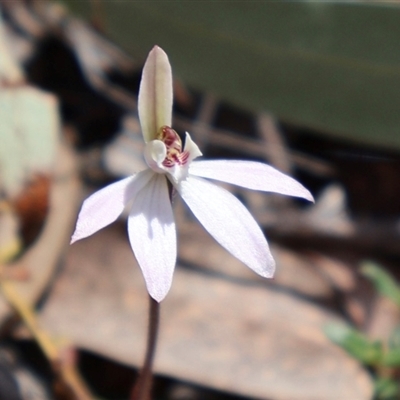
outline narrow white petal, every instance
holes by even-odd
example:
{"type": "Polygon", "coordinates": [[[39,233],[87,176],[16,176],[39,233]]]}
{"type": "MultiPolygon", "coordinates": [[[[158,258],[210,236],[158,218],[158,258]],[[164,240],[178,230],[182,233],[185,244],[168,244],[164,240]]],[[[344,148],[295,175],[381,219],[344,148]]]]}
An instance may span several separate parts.
{"type": "Polygon", "coordinates": [[[186,180],[181,182],[176,188],[193,213],[204,227],[215,239],[219,243],[233,255],[261,276],[268,277],[272,277],[275,269],[275,263],[269,249],[268,244],[259,226],[244,205],[229,192],[219,187],[200,178],[189,176],[186,180]]]}
{"type": "Polygon", "coordinates": [[[189,156],[188,163],[190,163],[196,158],[203,155],[202,154],[202,153],[197,145],[191,138],[190,134],[186,131],[185,146],[184,151],[185,151],[189,152],[189,156]]]}
{"type": "Polygon", "coordinates": [[[133,204],[128,221],[128,230],[131,246],[138,262],[142,270],[149,294],[158,302],[164,299],[170,288],[177,255],[176,234],[175,224],[165,175],[158,174],[154,174],[150,182],[138,194],[133,204]]]}
{"type": "Polygon", "coordinates": [[[129,177],[107,186],[96,192],[84,201],[77,222],[76,227],[71,239],[71,244],[79,240],[87,237],[115,221],[122,212],[125,206],[148,181],[151,177],[150,171],[146,170],[141,172],[134,176],[129,177]]]}
{"type": "Polygon", "coordinates": [[[198,176],[222,181],[244,187],[250,189],[278,193],[291,196],[303,198],[313,202],[314,200],[310,192],[296,180],[284,174],[272,167],[263,163],[250,161],[228,160],[202,160],[194,162],[190,165],[189,173],[198,176]]]}
{"type": "Polygon", "coordinates": [[[144,66],[143,70],[138,99],[138,105],[139,117],[145,142],[155,139],[158,132],[159,128],[165,125],[170,127],[172,116],[173,90],[172,72],[168,57],[164,51],[156,45],[150,52],[144,66]]]}

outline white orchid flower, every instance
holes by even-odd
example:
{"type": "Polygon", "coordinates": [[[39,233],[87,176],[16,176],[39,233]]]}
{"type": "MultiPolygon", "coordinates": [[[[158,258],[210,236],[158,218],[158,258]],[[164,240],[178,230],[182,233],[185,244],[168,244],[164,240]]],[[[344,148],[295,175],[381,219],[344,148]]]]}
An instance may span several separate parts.
{"type": "Polygon", "coordinates": [[[86,238],[116,220],[127,205],[131,208],[128,220],[128,232],[130,244],[143,273],[148,292],[158,302],[164,299],[171,286],[177,256],[176,229],[170,197],[171,185],[180,195],[199,221],[218,243],[259,275],[269,278],[274,275],[275,263],[262,230],[241,202],[229,192],[202,178],[221,181],[251,189],[278,193],[313,200],[311,193],[294,179],[263,163],[247,161],[217,160],[193,161],[202,154],[187,132],[184,147],[179,136],[171,127],[173,95],[171,67],[166,53],[156,45],[149,54],[143,70],[138,102],[139,116],[145,143],[144,157],[149,168],[99,190],[84,201],[71,242],[86,238]]]}

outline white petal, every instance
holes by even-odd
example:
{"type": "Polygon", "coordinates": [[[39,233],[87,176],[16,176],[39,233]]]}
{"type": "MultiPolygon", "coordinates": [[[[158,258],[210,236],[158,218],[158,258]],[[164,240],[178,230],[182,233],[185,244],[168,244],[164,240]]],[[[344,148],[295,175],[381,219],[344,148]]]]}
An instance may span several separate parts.
{"type": "Polygon", "coordinates": [[[155,174],[151,180],[141,192],[139,192],[133,204],[128,221],[128,230],[131,246],[143,273],[148,292],[156,301],[160,302],[166,295],[170,288],[177,255],[176,242],[176,230],[167,183],[165,175],[155,174]]]}
{"type": "Polygon", "coordinates": [[[157,172],[165,172],[165,169],[162,164],[167,154],[166,146],[163,141],[157,140],[153,140],[146,143],[144,152],[144,156],[147,164],[150,168],[157,172]]]}
{"type": "Polygon", "coordinates": [[[198,176],[222,181],[244,187],[250,189],[278,193],[291,196],[304,198],[310,201],[314,201],[313,197],[307,189],[297,181],[266,164],[258,162],[231,160],[204,160],[193,162],[190,166],[189,173],[198,176]]]}
{"type": "Polygon", "coordinates": [[[275,263],[269,249],[268,244],[259,226],[244,205],[229,192],[219,187],[200,178],[190,176],[178,186],[175,186],[193,213],[204,227],[215,239],[219,243],[233,255],[261,276],[268,277],[272,277],[275,269],[275,263]]]}
{"type": "Polygon", "coordinates": [[[150,52],[146,61],[143,70],[138,99],[138,105],[139,117],[145,142],[155,139],[159,129],[165,125],[171,127],[173,97],[172,76],[171,67],[166,53],[159,47],[155,46],[150,52]]]}
{"type": "Polygon", "coordinates": [[[87,237],[115,221],[122,212],[125,206],[148,181],[151,177],[150,171],[146,170],[139,173],[133,177],[129,177],[107,186],[96,192],[84,201],[77,222],[76,227],[71,239],[71,244],[79,240],[87,237]]]}
{"type": "Polygon", "coordinates": [[[167,178],[173,183],[178,184],[183,180],[187,178],[188,174],[188,166],[186,165],[178,165],[176,164],[173,166],[165,169],[168,173],[167,178]]]}
{"type": "Polygon", "coordinates": [[[189,156],[188,163],[190,163],[196,158],[203,155],[202,154],[202,153],[197,145],[191,138],[190,134],[186,131],[185,146],[184,151],[185,151],[189,152],[189,156]]]}

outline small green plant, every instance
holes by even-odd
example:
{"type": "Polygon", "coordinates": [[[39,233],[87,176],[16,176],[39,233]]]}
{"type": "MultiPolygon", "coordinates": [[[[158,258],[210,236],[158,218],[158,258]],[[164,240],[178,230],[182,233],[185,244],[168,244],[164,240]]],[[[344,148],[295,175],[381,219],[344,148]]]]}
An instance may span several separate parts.
{"type": "MultiPolygon", "coordinates": [[[[394,400],[400,398],[400,325],[397,326],[391,334],[388,341],[384,342],[380,340],[372,340],[356,328],[346,325],[333,324],[326,327],[325,331],[328,337],[335,343],[343,348],[356,359],[366,366],[370,368],[373,373],[375,381],[375,400],[394,400]]],[[[392,301],[400,308],[400,286],[390,274],[379,266],[371,262],[366,262],[361,269],[362,274],[370,280],[379,294],[388,298],[392,301]]]]}

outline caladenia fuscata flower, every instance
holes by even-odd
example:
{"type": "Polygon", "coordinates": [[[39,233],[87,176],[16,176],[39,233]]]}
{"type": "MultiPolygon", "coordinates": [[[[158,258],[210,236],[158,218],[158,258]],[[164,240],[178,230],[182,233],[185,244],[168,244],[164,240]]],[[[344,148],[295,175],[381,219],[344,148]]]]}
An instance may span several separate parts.
{"type": "Polygon", "coordinates": [[[170,288],[177,255],[176,230],[170,196],[171,187],[177,191],[199,221],[218,243],[259,275],[269,278],[274,275],[275,263],[262,230],[241,202],[228,191],[203,178],[226,182],[250,189],[271,192],[313,200],[311,193],[294,179],[263,163],[248,161],[224,160],[194,160],[203,154],[187,132],[183,143],[180,137],[171,127],[173,95],[171,66],[165,52],[156,46],[151,51],[144,66],[138,100],[139,117],[145,144],[144,156],[149,168],[101,189],[84,201],[71,243],[89,236],[116,220],[125,207],[129,206],[128,231],[130,244],[143,273],[148,292],[152,298],[159,302],[164,299],[170,288]]]}

